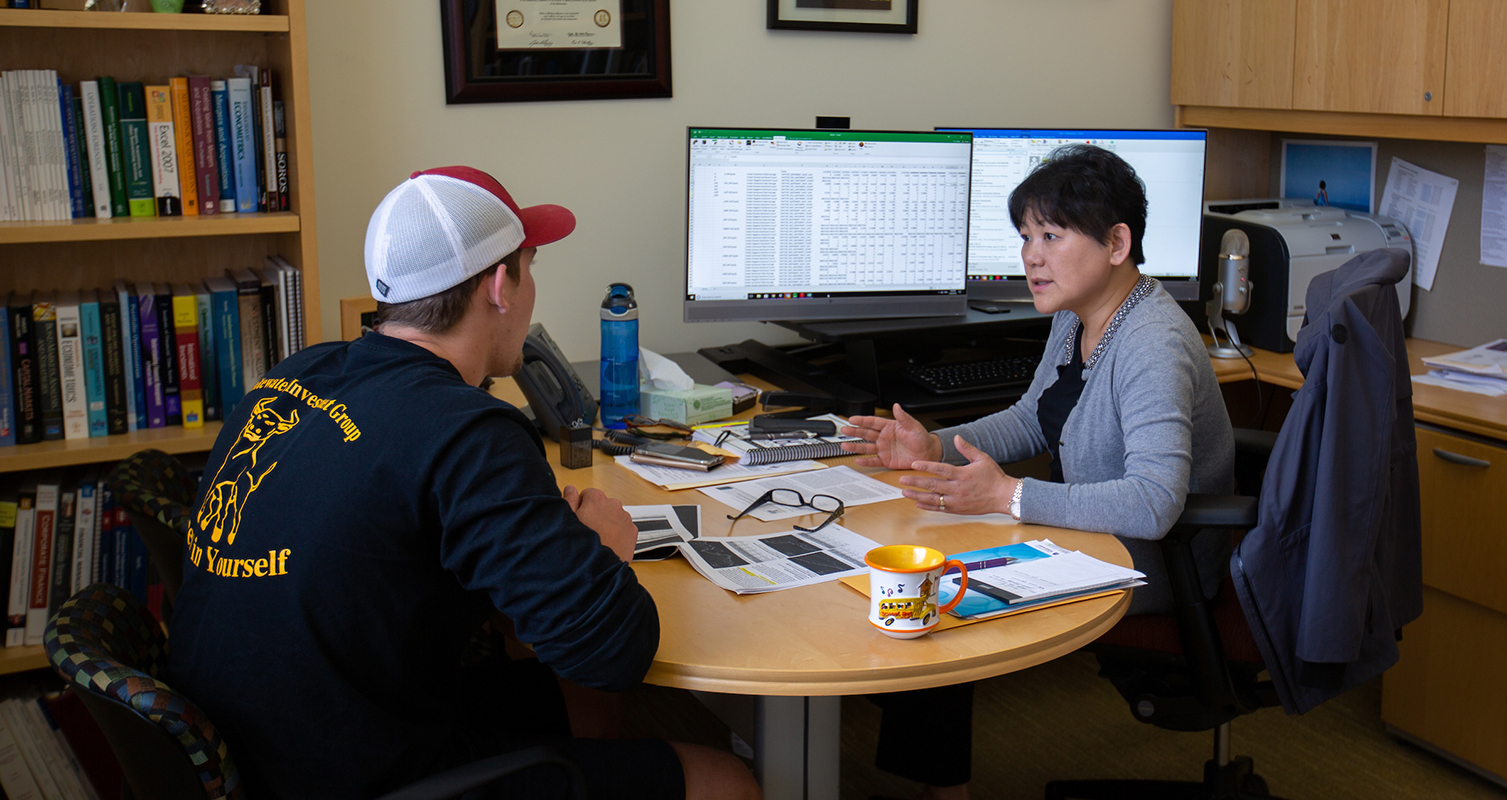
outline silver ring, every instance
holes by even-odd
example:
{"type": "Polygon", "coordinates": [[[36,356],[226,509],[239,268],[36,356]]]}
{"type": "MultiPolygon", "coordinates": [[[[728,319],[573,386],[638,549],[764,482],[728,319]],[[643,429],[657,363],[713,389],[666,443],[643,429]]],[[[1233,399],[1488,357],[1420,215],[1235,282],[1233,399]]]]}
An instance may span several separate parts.
{"type": "Polygon", "coordinates": [[[939,506],[940,510],[945,511],[946,509],[946,496],[939,494],[939,506]]]}

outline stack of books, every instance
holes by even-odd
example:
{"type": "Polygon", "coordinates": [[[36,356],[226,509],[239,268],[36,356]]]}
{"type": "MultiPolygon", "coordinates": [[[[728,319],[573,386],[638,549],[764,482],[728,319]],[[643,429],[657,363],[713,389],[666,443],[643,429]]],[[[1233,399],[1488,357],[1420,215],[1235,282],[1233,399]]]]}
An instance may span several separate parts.
{"type": "MultiPolygon", "coordinates": [[[[949,613],[964,620],[983,619],[1098,597],[1145,584],[1143,573],[1099,560],[1077,551],[1064,550],[1046,539],[960,553],[949,557],[963,562],[968,571],[968,582],[963,600],[949,613]]],[[[957,575],[949,573],[943,580],[938,604],[946,604],[957,593],[957,575]]]]}
{"type": "Polygon", "coordinates": [[[175,425],[191,428],[220,419],[273,365],[304,347],[302,279],[299,270],[275,255],[259,270],[241,269],[191,284],[116,281],[112,287],[85,290],[12,292],[0,309],[0,445],[25,444],[48,440],[88,438],[175,425]]]}
{"type": "Polygon", "coordinates": [[[0,73],[0,221],[40,221],[88,218],[172,216],[285,211],[290,208],[283,103],[276,98],[270,71],[253,65],[237,65],[234,78],[216,79],[206,76],[174,77],[160,84],[100,77],[74,86],[60,82],[54,70],[12,70],[0,73]]]}

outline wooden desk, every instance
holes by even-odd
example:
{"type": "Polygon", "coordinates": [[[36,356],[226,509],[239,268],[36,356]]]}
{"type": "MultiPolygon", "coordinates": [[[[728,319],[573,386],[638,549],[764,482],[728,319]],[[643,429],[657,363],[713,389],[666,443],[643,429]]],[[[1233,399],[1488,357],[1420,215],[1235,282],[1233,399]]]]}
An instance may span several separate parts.
{"type": "MultiPolygon", "coordinates": [[[[738,596],[713,585],[681,559],[634,564],[640,580],[656,599],[661,623],[661,645],[646,680],[654,684],[761,698],[754,746],[765,797],[836,797],[840,696],[938,686],[995,676],[1039,664],[1082,647],[1113,626],[1129,606],[1129,593],[967,626],[909,641],[888,639],[866,623],[868,599],[835,582],[760,595],[738,596]]],[[[848,508],[842,524],[882,544],[921,543],[949,553],[1042,538],[1123,566],[1132,566],[1129,554],[1114,536],[1017,523],[1008,517],[960,517],[920,511],[904,500],[848,508]]],[[[765,523],[748,517],[735,524],[724,518],[733,511],[692,489],[668,493],[613,464],[609,457],[597,451],[593,468],[574,471],[555,467],[559,483],[598,488],[627,504],[697,503],[703,505],[701,536],[749,535],[788,529],[793,520],[765,523]]],[[[497,381],[492,393],[519,406],[523,402],[511,381],[497,381]]],[[[881,481],[895,485],[901,473],[860,467],[881,481]]],[[[555,443],[547,442],[551,464],[558,464],[555,443]]]]}
{"type": "MultiPolygon", "coordinates": [[[[1467,432],[1495,439],[1507,440],[1507,398],[1490,397],[1435,386],[1414,384],[1414,415],[1416,421],[1467,432]]],[[[1297,390],[1302,385],[1303,375],[1297,368],[1291,353],[1282,354],[1256,349],[1251,360],[1262,382],[1297,390]]],[[[1429,371],[1420,359],[1465,349],[1457,346],[1421,339],[1408,339],[1407,343],[1411,374],[1418,375],[1429,371]]],[[[1251,379],[1251,367],[1244,359],[1211,359],[1220,384],[1251,379]]]]}

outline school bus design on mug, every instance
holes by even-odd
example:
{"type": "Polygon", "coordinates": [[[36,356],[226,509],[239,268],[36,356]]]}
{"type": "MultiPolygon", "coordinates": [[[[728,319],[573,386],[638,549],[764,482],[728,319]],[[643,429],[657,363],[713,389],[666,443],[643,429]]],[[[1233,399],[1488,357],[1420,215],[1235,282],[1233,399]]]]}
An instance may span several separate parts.
{"type": "Polygon", "coordinates": [[[198,513],[196,523],[199,531],[209,531],[211,542],[219,542],[224,533],[227,545],[233,545],[245,505],[260,484],[275,468],[278,462],[274,461],[264,466],[259,463],[260,450],[272,437],[291,431],[299,422],[298,410],[294,409],[286,419],[270,408],[276,397],[267,397],[256,404],[236,443],[230,448],[198,513]]]}

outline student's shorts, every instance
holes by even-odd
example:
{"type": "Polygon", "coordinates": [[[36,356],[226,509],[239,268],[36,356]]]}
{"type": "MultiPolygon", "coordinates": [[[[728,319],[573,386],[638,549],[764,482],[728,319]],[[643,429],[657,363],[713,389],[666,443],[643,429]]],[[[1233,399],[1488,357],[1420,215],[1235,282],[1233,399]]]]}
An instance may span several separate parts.
{"type": "MultiPolygon", "coordinates": [[[[553,672],[536,660],[503,661],[472,668],[471,676],[485,679],[467,683],[478,688],[478,696],[465,698],[464,705],[474,710],[461,741],[456,741],[444,767],[452,767],[500,754],[542,744],[557,747],[571,757],[585,777],[588,796],[648,800],[684,800],[685,790],[684,774],[678,758],[668,742],[660,740],[602,740],[571,738],[564,700],[553,672]]],[[[516,798],[567,797],[565,772],[548,764],[507,777],[478,792],[466,795],[464,800],[498,800],[516,798]]]]}

